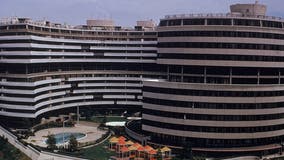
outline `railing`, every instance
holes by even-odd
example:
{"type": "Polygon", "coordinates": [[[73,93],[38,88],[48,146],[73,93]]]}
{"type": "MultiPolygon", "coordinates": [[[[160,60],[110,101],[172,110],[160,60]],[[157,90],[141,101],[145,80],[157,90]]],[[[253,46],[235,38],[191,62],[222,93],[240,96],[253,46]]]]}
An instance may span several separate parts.
{"type": "Polygon", "coordinates": [[[284,21],[284,19],[279,17],[271,16],[260,16],[262,15],[254,16],[246,16],[241,14],[227,13],[209,13],[207,14],[181,14],[171,15],[167,15],[166,14],[165,19],[169,19],[184,18],[219,18],[232,18],[236,17],[245,18],[253,18],[264,19],[273,20],[284,21]]]}
{"type": "Polygon", "coordinates": [[[242,157],[231,158],[223,159],[224,160],[259,160],[260,158],[256,156],[244,156],[242,157]]]}
{"type": "Polygon", "coordinates": [[[150,138],[150,137],[140,134],[139,134],[135,132],[129,128],[128,128],[131,122],[132,123],[136,121],[134,120],[127,122],[125,126],[125,131],[127,134],[128,135],[134,139],[141,142],[142,144],[151,139],[150,138]]]}
{"type": "MultiPolygon", "coordinates": [[[[74,26],[66,24],[62,24],[52,23],[48,21],[44,20],[38,21],[34,21],[30,19],[21,20],[21,22],[18,17],[10,17],[8,18],[0,18],[0,25],[7,25],[24,24],[28,24],[41,27],[46,27],[58,29],[67,29],[77,31],[86,31],[84,30],[91,31],[112,31],[117,30],[113,27],[107,27],[103,26],[99,27],[90,27],[85,28],[79,25],[80,26],[74,26]]],[[[118,31],[139,31],[134,28],[128,27],[123,27],[118,31]]],[[[150,29],[144,30],[147,31],[154,31],[154,28],[150,29]]]]}
{"type": "Polygon", "coordinates": [[[1,130],[10,136],[14,139],[17,139],[17,137],[11,133],[6,130],[6,129],[1,126],[0,125],[0,130],[1,130]]]}
{"type": "Polygon", "coordinates": [[[75,30],[75,27],[70,25],[62,24],[57,24],[51,23],[48,25],[46,25],[47,20],[46,22],[45,20],[39,21],[33,21],[29,19],[25,20],[20,22],[17,17],[11,17],[7,18],[4,18],[0,19],[0,25],[18,24],[30,24],[40,26],[45,26],[57,28],[73,29],[74,28],[75,30]]]}
{"type": "Polygon", "coordinates": [[[48,155],[52,157],[57,157],[53,159],[55,160],[58,159],[62,160],[60,159],[64,160],[68,160],[66,159],[71,160],[88,160],[86,159],[75,157],[73,157],[65,155],[61,155],[53,153],[43,151],[40,153],[46,154],[44,155],[48,155]]]}
{"type": "Polygon", "coordinates": [[[27,147],[35,153],[39,155],[40,155],[41,152],[35,148],[34,148],[29,145],[27,147]]]}

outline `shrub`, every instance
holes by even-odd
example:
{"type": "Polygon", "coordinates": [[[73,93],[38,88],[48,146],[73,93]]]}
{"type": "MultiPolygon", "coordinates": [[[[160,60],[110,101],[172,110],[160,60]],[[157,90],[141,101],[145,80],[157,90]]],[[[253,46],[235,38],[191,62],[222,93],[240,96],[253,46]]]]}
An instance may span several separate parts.
{"type": "Polygon", "coordinates": [[[53,150],[57,148],[56,144],[56,140],[53,134],[49,135],[48,136],[48,137],[46,141],[47,147],[48,149],[53,150]]]}
{"type": "Polygon", "coordinates": [[[75,136],[73,135],[71,135],[69,140],[69,144],[68,147],[69,151],[71,151],[72,152],[77,150],[78,146],[78,142],[75,136]]]}

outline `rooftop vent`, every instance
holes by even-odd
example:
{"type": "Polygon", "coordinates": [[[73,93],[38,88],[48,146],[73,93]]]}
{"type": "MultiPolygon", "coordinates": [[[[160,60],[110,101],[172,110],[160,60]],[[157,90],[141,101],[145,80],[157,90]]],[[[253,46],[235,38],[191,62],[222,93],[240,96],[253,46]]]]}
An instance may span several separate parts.
{"type": "Polygon", "coordinates": [[[232,13],[240,13],[245,16],[265,16],[266,14],[267,6],[262,4],[259,4],[257,0],[254,4],[238,4],[232,5],[230,6],[231,12],[232,13]]]}
{"type": "Polygon", "coordinates": [[[87,20],[87,26],[100,27],[113,27],[114,25],[114,21],[112,20],[87,20]]]}

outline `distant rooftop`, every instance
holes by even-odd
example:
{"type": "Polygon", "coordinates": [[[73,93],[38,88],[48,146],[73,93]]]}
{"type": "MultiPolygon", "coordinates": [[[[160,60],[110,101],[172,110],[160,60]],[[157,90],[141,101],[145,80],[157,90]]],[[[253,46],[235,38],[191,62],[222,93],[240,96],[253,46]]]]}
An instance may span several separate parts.
{"type": "Polygon", "coordinates": [[[265,19],[275,21],[284,21],[284,19],[279,17],[271,16],[266,16],[267,6],[262,4],[259,4],[257,0],[255,3],[251,4],[235,4],[230,6],[230,12],[228,13],[211,13],[203,14],[205,13],[197,14],[182,14],[170,15],[166,15],[164,19],[173,19],[182,18],[180,19],[189,18],[216,18],[214,17],[221,18],[238,18],[236,17],[242,18],[246,18],[265,19]]]}
{"type": "Polygon", "coordinates": [[[4,18],[0,19],[0,25],[8,25],[25,24],[29,24],[39,26],[57,28],[68,29],[95,30],[123,30],[127,31],[131,30],[136,31],[144,30],[148,30],[150,31],[155,29],[156,25],[152,20],[138,21],[137,22],[137,26],[131,27],[126,27],[116,26],[113,20],[87,20],[86,24],[84,25],[80,25],[74,26],[66,24],[56,23],[50,23],[52,22],[46,20],[34,21],[32,19],[28,18],[8,17],[10,18],[4,18]]]}
{"type": "Polygon", "coordinates": [[[231,13],[235,13],[239,14],[243,16],[265,16],[266,14],[267,6],[262,4],[259,4],[257,0],[254,4],[235,4],[230,6],[231,13]]]}
{"type": "Polygon", "coordinates": [[[284,19],[280,17],[270,16],[246,16],[238,14],[232,13],[208,13],[206,14],[203,13],[199,14],[182,14],[170,15],[166,15],[164,19],[173,19],[182,18],[180,19],[189,18],[239,18],[250,18],[261,19],[265,19],[275,21],[283,21],[284,23],[284,19]]]}

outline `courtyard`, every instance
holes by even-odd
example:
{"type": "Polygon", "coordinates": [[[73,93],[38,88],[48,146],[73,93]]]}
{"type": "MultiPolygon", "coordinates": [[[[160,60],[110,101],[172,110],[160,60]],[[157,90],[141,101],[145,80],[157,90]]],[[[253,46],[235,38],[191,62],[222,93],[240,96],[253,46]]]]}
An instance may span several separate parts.
{"type": "Polygon", "coordinates": [[[47,147],[47,144],[45,142],[47,138],[47,136],[52,134],[54,135],[62,133],[81,133],[85,135],[85,136],[79,139],[78,140],[79,144],[82,144],[94,142],[102,137],[107,131],[99,129],[97,124],[83,121],[78,124],[75,124],[74,127],[67,127],[55,128],[51,128],[40,130],[34,133],[34,136],[31,136],[26,139],[26,142],[45,148],[47,147]]]}

